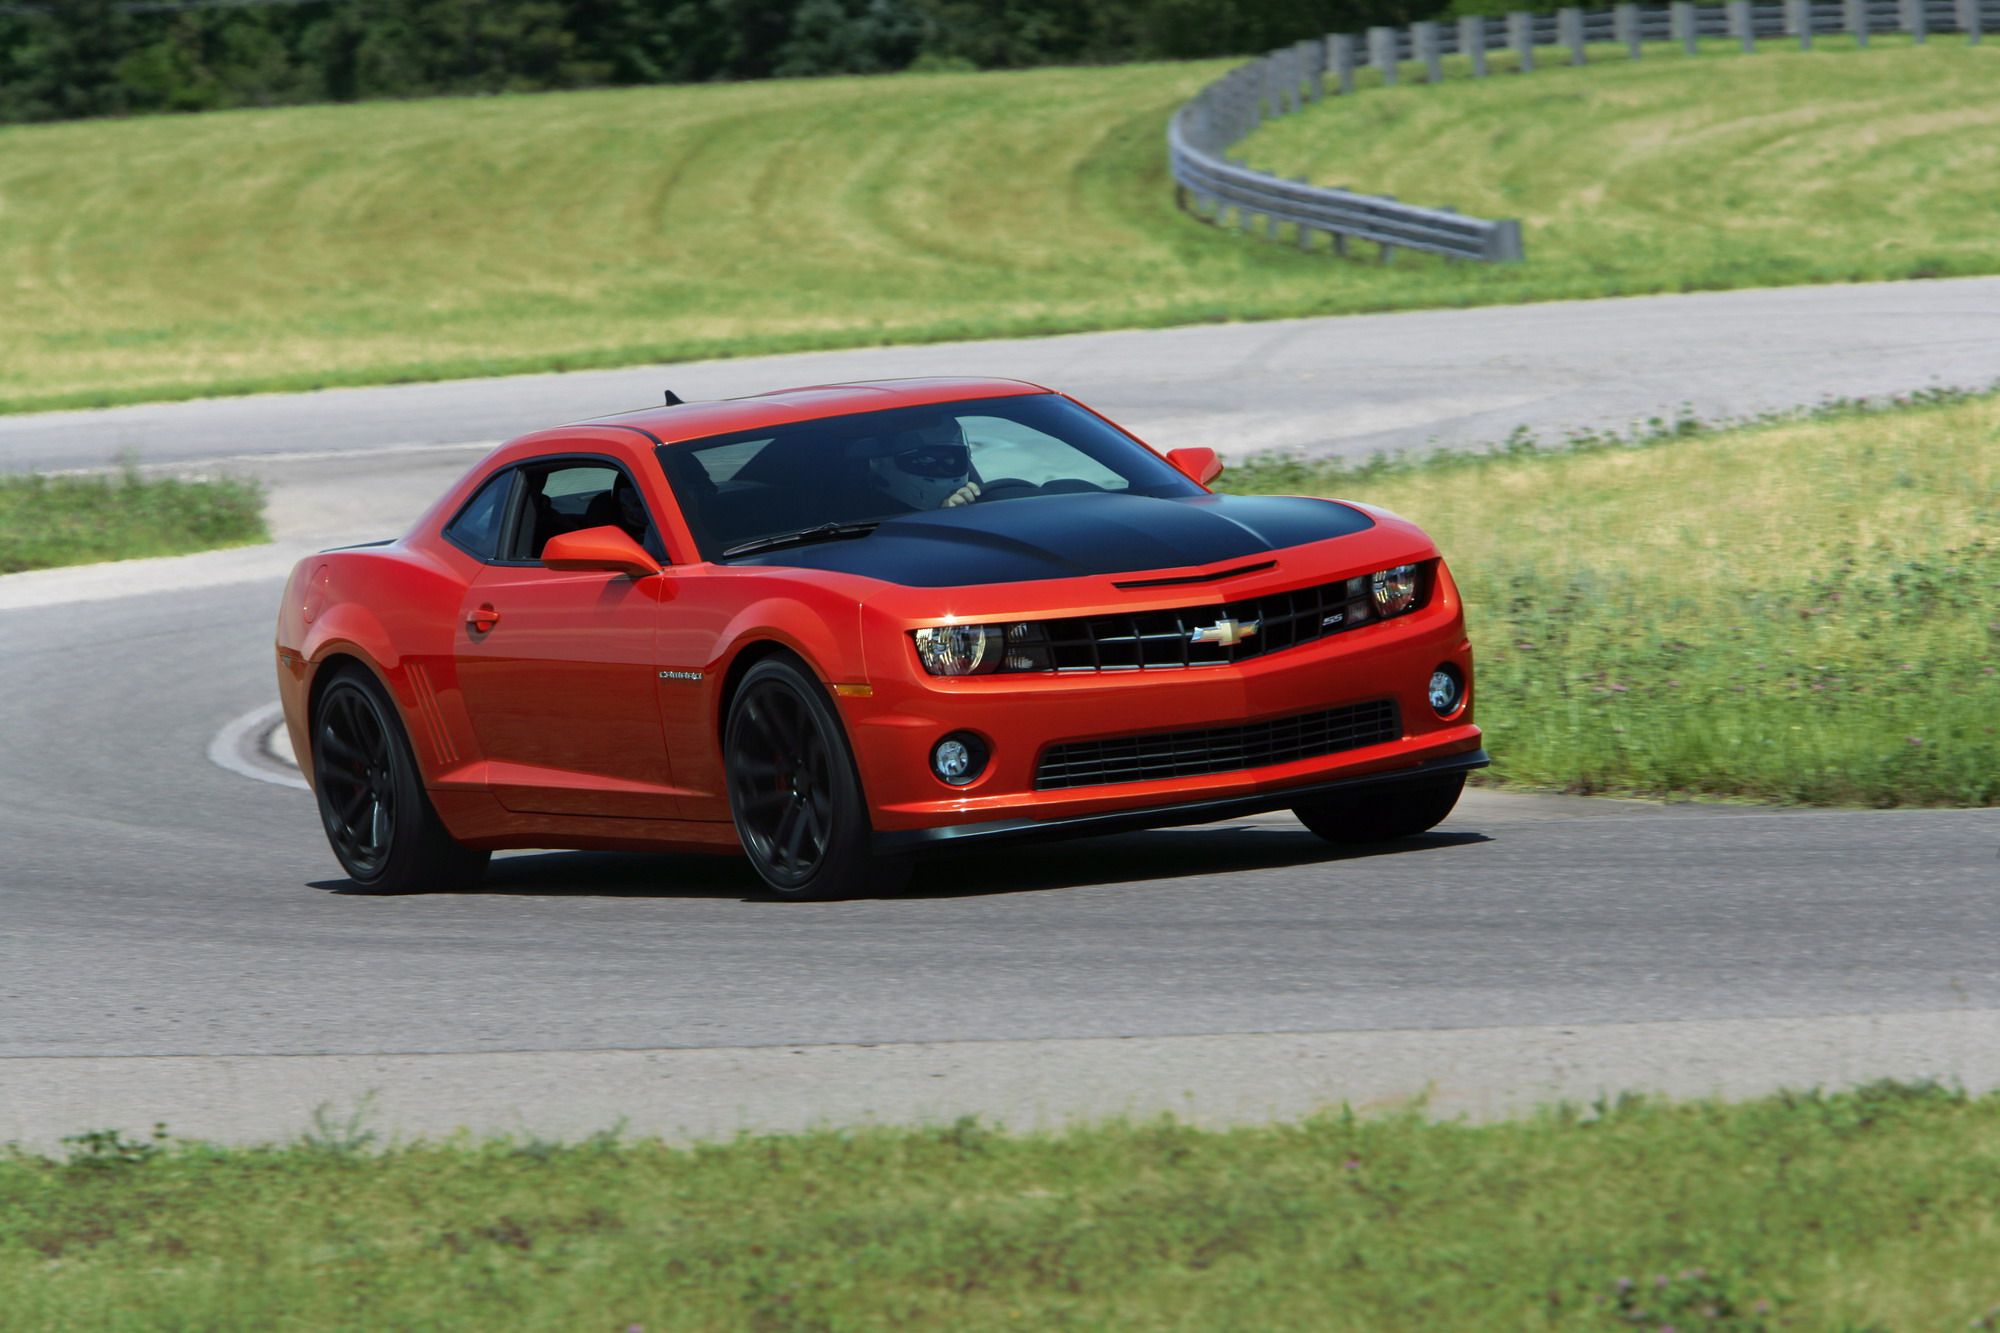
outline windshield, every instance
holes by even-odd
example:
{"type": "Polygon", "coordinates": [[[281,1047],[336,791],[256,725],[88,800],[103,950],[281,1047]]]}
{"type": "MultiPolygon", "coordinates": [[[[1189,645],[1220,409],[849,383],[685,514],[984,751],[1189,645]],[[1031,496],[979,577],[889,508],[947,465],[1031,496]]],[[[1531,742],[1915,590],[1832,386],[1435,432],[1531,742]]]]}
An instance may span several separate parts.
{"type": "Polygon", "coordinates": [[[864,535],[873,524],[905,514],[1084,492],[1128,494],[1164,498],[1199,495],[1201,490],[1168,464],[1106,421],[1056,394],[1037,394],[972,400],[818,419],[660,447],[659,456],[705,559],[714,560],[789,543],[864,535]]]}

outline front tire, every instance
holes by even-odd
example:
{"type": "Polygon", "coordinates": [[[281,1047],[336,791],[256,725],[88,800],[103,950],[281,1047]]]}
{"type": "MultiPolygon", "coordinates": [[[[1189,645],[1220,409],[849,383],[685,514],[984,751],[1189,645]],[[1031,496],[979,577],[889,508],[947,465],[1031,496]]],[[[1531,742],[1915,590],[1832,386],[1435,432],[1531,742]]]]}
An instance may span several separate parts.
{"type": "Polygon", "coordinates": [[[315,793],[329,843],[348,876],[366,893],[393,894],[460,889],[476,884],[486,869],[491,853],[467,849],[450,837],[428,799],[406,734],[388,694],[373,675],[356,666],[340,669],[320,694],[314,709],[311,735],[315,793]]]}
{"type": "Polygon", "coordinates": [[[1308,829],[1327,841],[1345,845],[1382,842],[1418,835],[1436,826],[1451,813],[1462,792],[1465,778],[1462,773],[1418,783],[1400,784],[1348,794],[1328,796],[1293,807],[1293,812],[1308,829]]]}
{"type": "Polygon", "coordinates": [[[907,875],[907,866],[870,856],[871,827],[852,753],[836,713],[815,679],[794,659],[773,656],[753,665],[735,692],[725,728],[724,749],[730,809],[741,844],[761,879],[774,894],[788,900],[826,900],[893,891],[907,875]]]}

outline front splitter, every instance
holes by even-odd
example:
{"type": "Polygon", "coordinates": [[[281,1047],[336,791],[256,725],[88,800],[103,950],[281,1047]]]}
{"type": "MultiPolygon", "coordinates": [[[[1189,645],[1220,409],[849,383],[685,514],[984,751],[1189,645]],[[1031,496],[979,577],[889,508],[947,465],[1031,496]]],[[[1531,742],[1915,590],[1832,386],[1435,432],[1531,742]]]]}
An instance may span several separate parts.
{"type": "Polygon", "coordinates": [[[876,855],[893,856],[941,852],[969,846],[987,847],[999,843],[1040,841],[1164,827],[1200,824],[1288,808],[1328,795],[1416,783],[1486,767],[1491,761],[1484,748],[1429,761],[1407,768],[1198,801],[1045,819],[1019,818],[919,829],[875,832],[870,846],[876,855]]]}

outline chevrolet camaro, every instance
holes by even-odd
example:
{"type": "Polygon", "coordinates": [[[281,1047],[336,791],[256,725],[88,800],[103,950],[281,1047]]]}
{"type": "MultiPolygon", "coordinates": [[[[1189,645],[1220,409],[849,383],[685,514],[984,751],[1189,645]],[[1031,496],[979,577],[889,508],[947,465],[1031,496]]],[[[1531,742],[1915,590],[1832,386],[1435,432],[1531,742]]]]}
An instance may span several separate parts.
{"type": "Polygon", "coordinates": [[[741,852],[777,896],[823,899],[891,889],[928,855],[962,847],[1213,820],[1284,808],[1330,842],[1374,842],[1427,831],[1452,811],[1468,772],[1488,762],[1473,717],[1473,661],[1454,580],[1426,534],[1394,514],[1345,500],[1211,493],[1221,463],[1206,447],[1159,453],[1069,396],[1015,380],[927,379],[816,387],[609,416],[513,439],[479,462],[399,539],[330,551],[297,564],[279,610],[276,663],[286,722],[336,858],[363,890],[401,892],[472,885],[495,849],[529,847],[741,852]]]}

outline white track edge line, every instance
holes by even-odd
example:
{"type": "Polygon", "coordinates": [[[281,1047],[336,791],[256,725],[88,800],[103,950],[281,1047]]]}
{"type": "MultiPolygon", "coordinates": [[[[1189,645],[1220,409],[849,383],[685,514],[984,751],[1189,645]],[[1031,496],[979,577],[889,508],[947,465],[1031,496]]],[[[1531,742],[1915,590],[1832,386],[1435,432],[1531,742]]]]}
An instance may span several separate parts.
{"type": "Polygon", "coordinates": [[[218,731],[207,748],[207,758],[220,768],[238,775],[281,786],[302,790],[311,790],[301,776],[289,775],[251,763],[241,755],[245,740],[278,720],[282,715],[282,705],[274,702],[259,707],[232,720],[218,731]]]}

